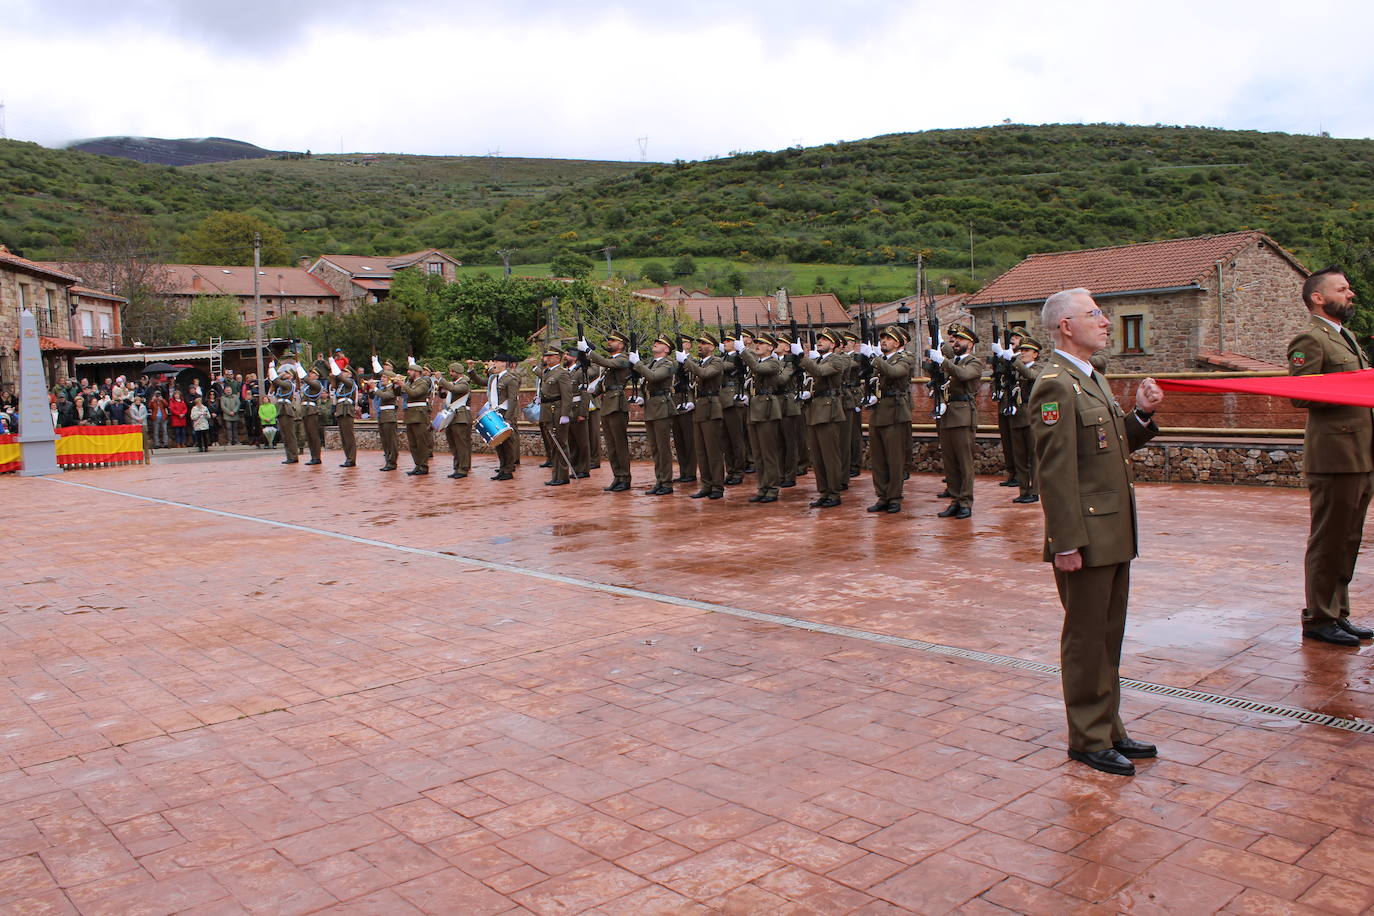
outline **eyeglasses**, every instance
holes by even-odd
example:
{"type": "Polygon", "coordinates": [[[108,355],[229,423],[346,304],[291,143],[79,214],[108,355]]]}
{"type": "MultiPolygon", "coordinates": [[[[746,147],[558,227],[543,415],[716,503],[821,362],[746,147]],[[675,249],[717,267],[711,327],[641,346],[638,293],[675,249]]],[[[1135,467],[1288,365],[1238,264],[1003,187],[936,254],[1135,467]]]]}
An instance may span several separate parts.
{"type": "MultiPolygon", "coordinates": [[[[1098,307],[1081,314],[1081,317],[1093,318],[1094,319],[1103,317],[1103,311],[1098,307]]],[[[1065,320],[1070,320],[1072,316],[1066,316],[1065,320]]]]}

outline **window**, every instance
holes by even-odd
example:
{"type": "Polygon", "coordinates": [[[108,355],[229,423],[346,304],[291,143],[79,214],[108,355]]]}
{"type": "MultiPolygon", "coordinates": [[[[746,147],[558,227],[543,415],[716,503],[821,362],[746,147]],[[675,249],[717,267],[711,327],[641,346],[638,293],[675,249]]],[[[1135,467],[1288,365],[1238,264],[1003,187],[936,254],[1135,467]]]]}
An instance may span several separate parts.
{"type": "Polygon", "coordinates": [[[1122,319],[1122,342],[1121,353],[1144,353],[1143,322],[1143,315],[1124,315],[1122,319]]]}
{"type": "Polygon", "coordinates": [[[28,285],[23,283],[18,283],[19,297],[19,305],[21,312],[28,308],[28,301],[31,296],[28,285]]]}
{"type": "Polygon", "coordinates": [[[432,275],[443,275],[443,264],[439,261],[432,261],[427,263],[427,272],[432,275]]]}
{"type": "Polygon", "coordinates": [[[93,321],[93,315],[89,312],[82,312],[81,317],[82,333],[87,337],[92,336],[94,332],[93,321]]]}
{"type": "Polygon", "coordinates": [[[47,318],[50,323],[55,322],[56,318],[55,306],[53,296],[53,290],[45,288],[45,306],[47,318]]]}

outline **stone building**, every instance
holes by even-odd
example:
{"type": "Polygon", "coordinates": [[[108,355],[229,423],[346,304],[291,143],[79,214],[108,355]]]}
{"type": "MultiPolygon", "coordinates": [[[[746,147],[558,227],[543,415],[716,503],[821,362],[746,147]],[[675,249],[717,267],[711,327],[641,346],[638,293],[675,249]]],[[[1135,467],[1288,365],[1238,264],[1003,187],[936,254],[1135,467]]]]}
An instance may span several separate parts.
{"type": "MultiPolygon", "coordinates": [[[[261,319],[265,324],[280,318],[309,317],[338,313],[342,305],[339,295],[319,279],[299,267],[260,267],[258,278],[258,294],[261,301],[261,319]]],[[[229,296],[239,300],[239,318],[251,327],[254,313],[253,267],[249,266],[164,264],[166,296],[183,309],[197,298],[207,296],[229,296]]]]}
{"type": "Polygon", "coordinates": [[[13,254],[0,244],[0,386],[17,387],[19,370],[19,332],[21,312],[26,309],[35,316],[49,385],[72,373],[74,356],[86,348],[73,340],[71,319],[74,309],[74,298],[70,290],[78,281],[77,277],[13,254]]]}
{"type": "Polygon", "coordinates": [[[125,298],[114,294],[82,286],[74,286],[70,288],[73,299],[74,314],[72,321],[73,337],[86,348],[99,349],[123,346],[122,307],[128,302],[125,298]]]}
{"type": "Polygon", "coordinates": [[[1039,323],[1039,310],[1050,293],[1069,288],[1086,287],[1112,322],[1111,371],[1156,373],[1201,370],[1280,369],[1284,366],[1286,342],[1309,320],[1301,301],[1301,286],[1309,271],[1271,238],[1257,230],[1097,249],[1031,255],[973,295],[967,303],[980,337],[987,339],[993,320],[1024,326],[1048,344],[1048,336],[1039,323]]]}
{"type": "Polygon", "coordinates": [[[306,268],[307,259],[301,259],[300,266],[313,276],[330,287],[340,298],[345,310],[350,310],[360,302],[374,303],[386,297],[396,272],[407,269],[421,269],[427,274],[439,276],[451,283],[457,279],[456,270],[462,262],[436,248],[388,257],[371,257],[347,255],[322,255],[306,268]]]}

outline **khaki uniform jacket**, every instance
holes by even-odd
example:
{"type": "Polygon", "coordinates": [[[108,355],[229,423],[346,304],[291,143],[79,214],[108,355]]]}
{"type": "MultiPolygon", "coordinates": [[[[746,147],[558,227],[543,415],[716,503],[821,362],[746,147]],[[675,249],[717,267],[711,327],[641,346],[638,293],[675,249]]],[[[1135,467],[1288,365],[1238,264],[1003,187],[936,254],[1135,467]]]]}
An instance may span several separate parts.
{"type": "Polygon", "coordinates": [[[876,404],[870,409],[869,427],[886,426],[911,421],[910,381],[915,367],[910,353],[900,348],[888,356],[872,357],[871,363],[879,385],[879,396],[876,404]]]}
{"type": "MultiPolygon", "coordinates": [[[[1374,471],[1374,412],[1365,407],[1329,404],[1294,399],[1293,406],[1307,409],[1304,443],[1304,473],[1361,473],[1374,471]]],[[[1367,359],[1357,344],[1353,349],[1342,334],[1321,318],[1313,316],[1308,326],[1288,344],[1288,369],[1290,376],[1353,371],[1370,367],[1367,359]]]]}
{"type": "Polygon", "coordinates": [[[1032,422],[1032,413],[1030,409],[1030,395],[1035,381],[1042,371],[1042,365],[1039,361],[1028,364],[1018,358],[1013,361],[1013,368],[1019,380],[1014,401],[1017,412],[1010,417],[1011,428],[1018,429],[1029,427],[1032,422]]]}
{"type": "Polygon", "coordinates": [[[563,416],[571,418],[575,405],[571,402],[575,392],[571,375],[561,365],[544,369],[539,381],[540,411],[540,422],[557,424],[563,416]]]}
{"type": "Polygon", "coordinates": [[[1102,393],[1096,377],[1089,379],[1078,367],[1057,354],[1050,355],[1030,394],[1037,477],[1045,519],[1044,561],[1052,561],[1055,554],[1080,549],[1085,567],[1105,566],[1128,562],[1139,552],[1130,453],[1159,433],[1156,423],[1143,424],[1134,411],[1125,416],[1116,400],[1102,393]]]}
{"type": "Polygon", "coordinates": [[[773,355],[760,360],[753,351],[746,348],[740,355],[749,369],[752,389],[747,407],[747,421],[752,422],[764,422],[783,419],[784,414],[783,402],[788,396],[785,392],[786,384],[791,372],[790,367],[773,355]]]}
{"type": "Polygon", "coordinates": [[[589,367],[583,367],[575,364],[571,367],[563,367],[569,378],[572,389],[572,398],[567,412],[574,421],[580,418],[585,419],[588,415],[591,397],[587,390],[592,378],[589,367]]]}
{"type": "Polygon", "coordinates": [[[731,350],[721,356],[723,363],[723,373],[720,384],[720,402],[723,408],[727,409],[742,406],[735,398],[739,395],[741,382],[747,379],[747,369],[740,354],[736,353],[731,350]]]}
{"type": "Polygon", "coordinates": [[[844,378],[843,406],[848,411],[852,411],[859,406],[863,395],[862,389],[863,371],[860,354],[846,352],[845,356],[847,361],[847,367],[844,378]]]}
{"type": "Polygon", "coordinates": [[[604,370],[602,383],[598,388],[598,409],[604,413],[627,412],[629,407],[625,390],[629,383],[631,372],[630,363],[626,354],[605,355],[592,351],[587,354],[590,362],[604,370]]]}
{"type": "Polygon", "coordinates": [[[803,372],[815,380],[812,397],[803,402],[807,425],[844,421],[846,417],[844,401],[844,382],[850,363],[845,355],[833,352],[814,359],[806,355],[801,358],[800,367],[803,372]]]}
{"type": "Polygon", "coordinates": [[[670,419],[675,413],[672,397],[672,386],[676,368],[675,358],[671,356],[660,358],[642,359],[633,366],[634,370],[647,381],[644,392],[644,420],[657,420],[670,419]]]}
{"type": "MultiPolygon", "coordinates": [[[[456,404],[466,396],[470,395],[471,387],[467,378],[461,375],[456,379],[450,379],[440,378],[435,380],[436,387],[452,396],[450,404],[456,404]]],[[[468,403],[464,402],[462,407],[454,407],[451,423],[471,423],[471,412],[468,403]]]]}
{"type": "Polygon", "coordinates": [[[299,419],[304,417],[304,411],[299,401],[295,396],[297,392],[297,385],[292,381],[278,378],[273,380],[273,388],[272,392],[277,404],[279,419],[299,419]]]}
{"type": "Polygon", "coordinates": [[[406,381],[402,387],[402,391],[406,398],[406,404],[404,422],[408,424],[420,422],[429,423],[431,418],[429,403],[429,398],[433,390],[433,383],[431,378],[425,375],[421,375],[413,382],[406,381]]]}
{"type": "Polygon", "coordinates": [[[782,399],[783,417],[790,417],[798,416],[802,413],[801,403],[797,396],[800,392],[804,376],[800,366],[799,357],[795,357],[790,353],[778,358],[785,364],[787,374],[785,388],[785,395],[782,399]]]}
{"type": "MultiPolygon", "coordinates": [[[[498,378],[496,394],[496,399],[491,404],[492,409],[498,411],[513,428],[517,428],[520,417],[520,377],[518,369],[510,369],[498,378]],[[503,409],[498,408],[503,402],[507,406],[503,409]]],[[[474,368],[469,374],[470,379],[485,391],[489,391],[488,384],[491,377],[479,374],[474,368]]]]}
{"type": "Polygon", "coordinates": [[[691,356],[682,364],[693,379],[694,418],[697,423],[723,418],[720,388],[726,365],[723,359],[714,353],[703,359],[691,356]]]}
{"type": "Polygon", "coordinates": [[[334,412],[336,417],[346,416],[356,418],[359,413],[359,404],[364,396],[358,384],[351,380],[346,382],[341,381],[337,383],[332,395],[334,400],[334,412]]]}
{"type": "Polygon", "coordinates": [[[327,393],[325,386],[320,380],[306,380],[301,387],[301,416],[318,416],[321,412],[321,402],[327,393]]]}
{"type": "MultiPolygon", "coordinates": [[[[947,358],[940,367],[948,380],[946,391],[946,412],[936,421],[941,428],[959,428],[977,425],[976,397],[981,386],[984,367],[982,361],[977,357],[970,354],[960,358],[947,358]]],[[[925,367],[927,374],[934,369],[934,364],[927,361],[925,367]]]]}
{"type": "Polygon", "coordinates": [[[379,408],[377,418],[379,424],[386,423],[394,424],[400,422],[398,403],[400,393],[391,383],[392,379],[384,379],[379,382],[377,390],[379,408]]]}

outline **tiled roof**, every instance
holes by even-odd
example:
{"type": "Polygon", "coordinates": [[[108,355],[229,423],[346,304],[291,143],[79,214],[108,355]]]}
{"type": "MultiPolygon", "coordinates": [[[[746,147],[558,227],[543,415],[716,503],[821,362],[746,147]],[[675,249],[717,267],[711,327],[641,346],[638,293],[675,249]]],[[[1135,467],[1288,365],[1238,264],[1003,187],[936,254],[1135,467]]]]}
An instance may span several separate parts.
{"type": "Polygon", "coordinates": [[[980,290],[967,302],[970,306],[1043,300],[1056,291],[1083,286],[1095,294],[1181,288],[1197,285],[1215,273],[1217,261],[1229,258],[1257,240],[1270,246],[1305,276],[1307,272],[1296,260],[1262,232],[1252,230],[1225,234],[1094,249],[1031,255],[980,290]]]}
{"type": "Polygon", "coordinates": [[[1210,366],[1229,371],[1271,371],[1285,369],[1283,365],[1257,359],[1232,352],[1203,349],[1198,351],[1197,357],[1200,362],[1210,366]]]}
{"type": "MultiPolygon", "coordinates": [[[[666,309],[680,308],[693,319],[709,326],[717,325],[717,314],[728,329],[734,324],[732,302],[737,305],[740,323],[747,328],[768,327],[770,311],[774,322],[786,327],[787,322],[778,322],[776,297],[743,296],[739,297],[675,298],[662,300],[666,309]]],[[[806,326],[809,308],[811,326],[843,326],[851,324],[852,318],[833,293],[790,295],[791,313],[800,325],[806,326]]]]}
{"type": "Polygon", "coordinates": [[[350,274],[355,279],[365,277],[377,279],[384,279],[392,277],[394,271],[411,266],[429,256],[438,255],[459,265],[462,262],[437,249],[433,248],[406,254],[390,256],[323,255],[316,261],[323,260],[350,274]]]}
{"type": "Polygon", "coordinates": [[[0,244],[0,266],[6,266],[36,274],[74,283],[79,281],[78,277],[41,262],[32,261],[14,254],[4,246],[0,244]]]}
{"type": "MultiPolygon", "coordinates": [[[[253,271],[252,267],[207,265],[169,264],[164,266],[168,291],[173,295],[229,295],[240,297],[253,296],[253,271]],[[200,277],[200,289],[196,288],[196,277],[200,277]]],[[[260,270],[259,289],[261,296],[278,296],[324,298],[338,298],[337,292],[307,271],[297,267],[265,267],[260,270]]]]}
{"type": "Polygon", "coordinates": [[[112,293],[106,292],[83,286],[75,285],[70,288],[71,292],[83,297],[106,300],[114,302],[127,303],[127,299],[112,293]]]}
{"type": "Polygon", "coordinates": [[[710,298],[709,290],[700,289],[696,290],[688,290],[680,285],[673,285],[634,290],[636,294],[645,297],[653,297],[665,299],[674,298],[710,298]]]}

